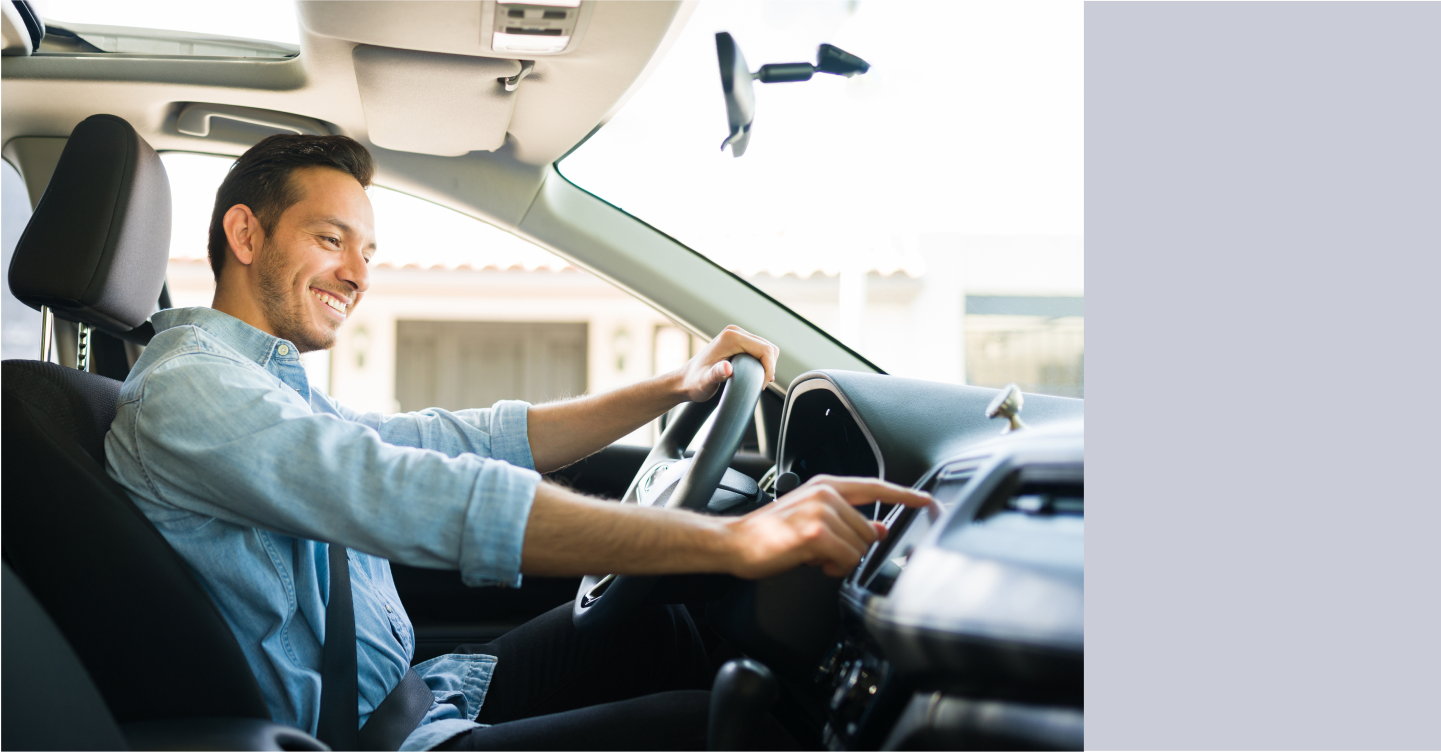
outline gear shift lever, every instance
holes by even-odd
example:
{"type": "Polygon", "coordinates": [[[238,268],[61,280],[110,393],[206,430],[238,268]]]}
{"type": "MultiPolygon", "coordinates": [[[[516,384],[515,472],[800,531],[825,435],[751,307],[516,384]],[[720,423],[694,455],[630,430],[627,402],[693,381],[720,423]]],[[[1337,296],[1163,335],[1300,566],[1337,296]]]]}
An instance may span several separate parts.
{"type": "Polygon", "coordinates": [[[707,746],[709,750],[742,750],[754,747],[753,733],[759,724],[760,716],[769,710],[778,698],[778,684],[772,672],[763,664],[747,658],[729,660],[719,671],[713,683],[708,723],[707,746]]]}

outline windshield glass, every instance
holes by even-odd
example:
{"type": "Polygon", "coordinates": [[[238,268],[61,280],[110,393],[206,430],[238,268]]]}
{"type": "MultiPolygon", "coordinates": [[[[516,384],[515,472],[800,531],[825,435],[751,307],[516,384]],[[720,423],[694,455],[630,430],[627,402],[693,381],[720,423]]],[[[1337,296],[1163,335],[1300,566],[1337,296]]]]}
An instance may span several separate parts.
{"type": "Polygon", "coordinates": [[[911,2],[770,0],[765,2],[701,3],[650,78],[612,120],[558,166],[567,178],[730,269],[892,374],[997,387],[1015,381],[1026,391],[1083,396],[1082,6],[1071,2],[911,2]],[[848,78],[817,73],[809,82],[755,84],[755,118],[748,149],[740,159],[719,148],[728,133],[714,34],[732,34],[753,72],[768,63],[815,62],[818,44],[831,43],[871,63],[870,73],[848,78]]]}
{"type": "Polygon", "coordinates": [[[38,6],[47,23],[82,32],[82,36],[105,51],[235,56],[245,54],[244,49],[184,50],[164,48],[157,39],[138,39],[152,35],[126,34],[126,30],[140,32],[157,30],[181,34],[164,36],[225,37],[257,40],[294,46],[299,44],[299,29],[294,0],[247,0],[241,5],[190,0],[148,0],[136,3],[125,3],[112,0],[47,0],[38,6]],[[90,27],[118,27],[112,29],[90,27]]]}

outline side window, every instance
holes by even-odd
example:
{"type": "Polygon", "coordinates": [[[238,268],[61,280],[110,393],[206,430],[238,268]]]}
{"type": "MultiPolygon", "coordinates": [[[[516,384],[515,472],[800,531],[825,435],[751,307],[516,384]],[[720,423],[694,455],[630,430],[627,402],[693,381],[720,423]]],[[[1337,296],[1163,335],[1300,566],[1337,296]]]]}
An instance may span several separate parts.
{"type": "MultiPolygon", "coordinates": [[[[612,389],[678,366],[689,354],[688,335],[663,315],[614,286],[535,245],[477,219],[397,191],[375,186],[371,191],[379,250],[371,263],[369,291],[340,332],[334,349],[305,355],[311,382],[352,408],[387,412],[435,407],[485,407],[504,397],[539,402],[612,389]]],[[[169,282],[175,306],[209,306],[215,286],[205,251],[214,194],[232,159],[174,152],[163,156],[175,199],[169,282]]],[[[642,445],[653,444],[655,427],[648,425],[622,441],[642,445]]]]}
{"type": "Polygon", "coordinates": [[[3,307],[0,311],[0,355],[5,359],[38,359],[40,355],[40,314],[14,297],[10,290],[8,273],[13,253],[32,213],[27,191],[19,172],[8,162],[0,162],[0,202],[3,206],[3,215],[0,219],[0,233],[3,237],[3,266],[4,272],[3,307]]]}

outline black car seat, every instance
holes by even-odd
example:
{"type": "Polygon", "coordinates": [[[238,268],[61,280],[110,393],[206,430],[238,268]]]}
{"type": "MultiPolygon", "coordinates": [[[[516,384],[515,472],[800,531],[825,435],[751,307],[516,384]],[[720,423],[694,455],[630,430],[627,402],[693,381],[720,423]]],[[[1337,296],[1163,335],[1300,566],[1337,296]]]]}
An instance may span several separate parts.
{"type": "Polygon", "coordinates": [[[9,566],[3,566],[3,640],[7,656],[3,663],[3,693],[5,697],[5,722],[0,725],[0,747],[7,749],[123,749],[127,747],[118,727],[83,666],[52,621],[9,566]],[[75,723],[77,717],[86,719],[86,723],[75,723]]]}
{"type": "MultiPolygon", "coordinates": [[[[48,614],[83,663],[115,721],[122,725],[199,718],[271,719],[262,695],[234,636],[191,570],[105,471],[103,439],[115,414],[120,381],[40,361],[8,360],[0,363],[3,405],[3,557],[48,614]]],[[[9,272],[10,288],[22,303],[51,310],[114,335],[145,342],[164,279],[171,230],[169,182],[158,156],[127,122],[111,115],[95,115],[75,127],[46,190],[16,248],[9,272]]],[[[4,726],[27,721],[12,710],[12,693],[6,684],[4,726]]],[[[292,740],[289,748],[319,748],[292,740]]]]}
{"type": "Polygon", "coordinates": [[[3,690],[5,698],[5,722],[0,728],[0,749],[122,750],[127,749],[243,749],[302,750],[317,749],[313,739],[300,732],[257,719],[244,718],[172,720],[131,723],[122,731],[105,705],[88,672],[52,620],[7,564],[3,568],[3,595],[5,660],[3,664],[3,690]]]}

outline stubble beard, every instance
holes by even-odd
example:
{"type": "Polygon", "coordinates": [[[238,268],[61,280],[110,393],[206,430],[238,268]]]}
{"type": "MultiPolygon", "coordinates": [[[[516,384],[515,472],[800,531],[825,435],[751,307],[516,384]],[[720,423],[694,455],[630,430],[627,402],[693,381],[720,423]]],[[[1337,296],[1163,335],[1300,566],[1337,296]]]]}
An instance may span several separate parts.
{"type": "Polygon", "coordinates": [[[299,299],[294,299],[294,288],[287,276],[282,253],[267,239],[262,248],[258,266],[259,293],[260,303],[267,319],[277,336],[294,344],[300,353],[329,349],[334,345],[336,338],[336,329],[314,326],[305,297],[310,295],[308,288],[299,299]]]}

